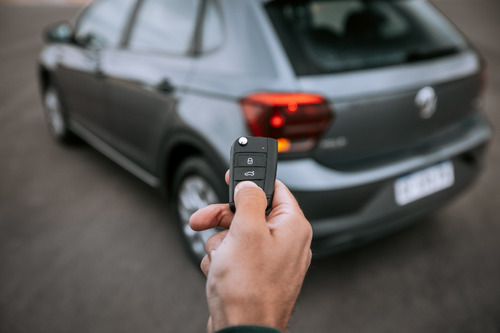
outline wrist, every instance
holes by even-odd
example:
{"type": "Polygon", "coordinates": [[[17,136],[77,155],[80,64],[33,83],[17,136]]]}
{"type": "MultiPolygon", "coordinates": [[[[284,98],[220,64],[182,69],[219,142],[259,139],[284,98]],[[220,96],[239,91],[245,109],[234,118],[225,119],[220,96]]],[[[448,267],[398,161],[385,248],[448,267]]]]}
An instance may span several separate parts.
{"type": "Polygon", "coordinates": [[[236,326],[232,326],[223,328],[220,330],[216,331],[216,333],[279,333],[283,332],[273,327],[254,325],[240,325],[236,326]]]}
{"type": "Polygon", "coordinates": [[[286,305],[280,304],[262,303],[262,295],[254,300],[235,300],[232,302],[226,299],[223,306],[223,311],[210,311],[212,315],[212,323],[215,331],[220,330],[224,328],[238,326],[254,326],[274,328],[275,332],[285,332],[290,318],[291,312],[286,305]]]}

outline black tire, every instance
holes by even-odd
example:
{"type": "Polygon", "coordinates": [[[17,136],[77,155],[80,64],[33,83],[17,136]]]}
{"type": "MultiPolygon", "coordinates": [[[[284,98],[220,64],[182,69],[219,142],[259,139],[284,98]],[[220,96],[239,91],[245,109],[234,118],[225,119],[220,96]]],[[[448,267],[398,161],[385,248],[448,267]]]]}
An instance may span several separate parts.
{"type": "Polygon", "coordinates": [[[206,160],[197,156],[186,158],[179,166],[175,174],[171,194],[171,209],[177,221],[188,251],[194,260],[199,263],[205,254],[204,244],[208,238],[221,230],[219,229],[214,229],[201,232],[195,232],[189,226],[189,219],[192,214],[199,209],[214,203],[227,202],[228,191],[227,186],[224,181],[223,175],[216,173],[206,160]]]}
{"type": "Polygon", "coordinates": [[[73,143],[76,137],[71,131],[68,126],[67,115],[62,104],[59,93],[53,85],[49,85],[43,92],[43,102],[45,118],[52,137],[57,141],[63,143],[73,143]]]}

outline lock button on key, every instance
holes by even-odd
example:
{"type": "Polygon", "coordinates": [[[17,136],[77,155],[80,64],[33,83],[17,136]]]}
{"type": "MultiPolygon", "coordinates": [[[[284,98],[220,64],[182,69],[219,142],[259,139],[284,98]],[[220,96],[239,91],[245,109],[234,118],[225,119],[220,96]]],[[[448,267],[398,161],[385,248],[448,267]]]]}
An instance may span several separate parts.
{"type": "Polygon", "coordinates": [[[238,153],[235,157],[235,167],[244,167],[248,166],[253,167],[265,167],[266,165],[266,154],[254,154],[242,153],[238,153]]]}

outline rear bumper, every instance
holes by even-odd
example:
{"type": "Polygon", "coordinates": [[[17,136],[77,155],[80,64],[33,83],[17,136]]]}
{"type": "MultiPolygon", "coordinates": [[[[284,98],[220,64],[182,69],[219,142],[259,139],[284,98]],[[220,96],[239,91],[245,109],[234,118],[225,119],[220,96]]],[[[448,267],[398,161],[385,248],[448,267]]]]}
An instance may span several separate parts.
{"type": "MultiPolygon", "coordinates": [[[[455,175],[455,182],[453,186],[404,206],[396,205],[394,197],[394,182],[398,177],[390,178],[377,184],[377,189],[360,207],[358,211],[330,218],[311,220],[315,238],[313,245],[315,255],[320,256],[343,250],[350,247],[365,243],[405,226],[439,208],[460,194],[473,183],[480,171],[484,145],[473,150],[460,155],[452,159],[455,175]]],[[[345,196],[338,201],[346,200],[345,196]]]]}
{"type": "Polygon", "coordinates": [[[284,166],[280,164],[278,177],[290,187],[312,225],[314,233],[313,247],[317,255],[325,255],[378,237],[391,231],[402,227],[440,207],[461,193],[471,184],[480,172],[485,148],[492,135],[492,129],[483,116],[477,113],[474,117],[474,125],[458,140],[436,147],[424,154],[415,156],[373,169],[359,172],[340,172],[318,165],[314,166],[313,161],[308,161],[309,168],[302,168],[295,172],[298,176],[289,178],[291,171],[291,165],[284,166]],[[402,175],[422,169],[442,161],[452,161],[454,167],[455,179],[453,186],[401,207],[395,202],[394,191],[394,181],[402,175]],[[304,179],[312,180],[306,185],[304,179]],[[313,189],[316,184],[319,188],[313,189]]]}

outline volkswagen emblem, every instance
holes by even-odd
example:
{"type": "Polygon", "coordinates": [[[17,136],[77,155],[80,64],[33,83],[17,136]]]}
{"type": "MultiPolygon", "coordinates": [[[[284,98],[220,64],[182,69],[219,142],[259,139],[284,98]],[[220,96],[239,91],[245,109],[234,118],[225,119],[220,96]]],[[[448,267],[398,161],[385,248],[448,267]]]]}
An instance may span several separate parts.
{"type": "Polygon", "coordinates": [[[420,117],[424,119],[427,119],[433,116],[436,110],[437,104],[437,96],[434,89],[429,86],[427,86],[421,89],[420,89],[416,96],[415,100],[415,104],[418,108],[420,117]]]}

